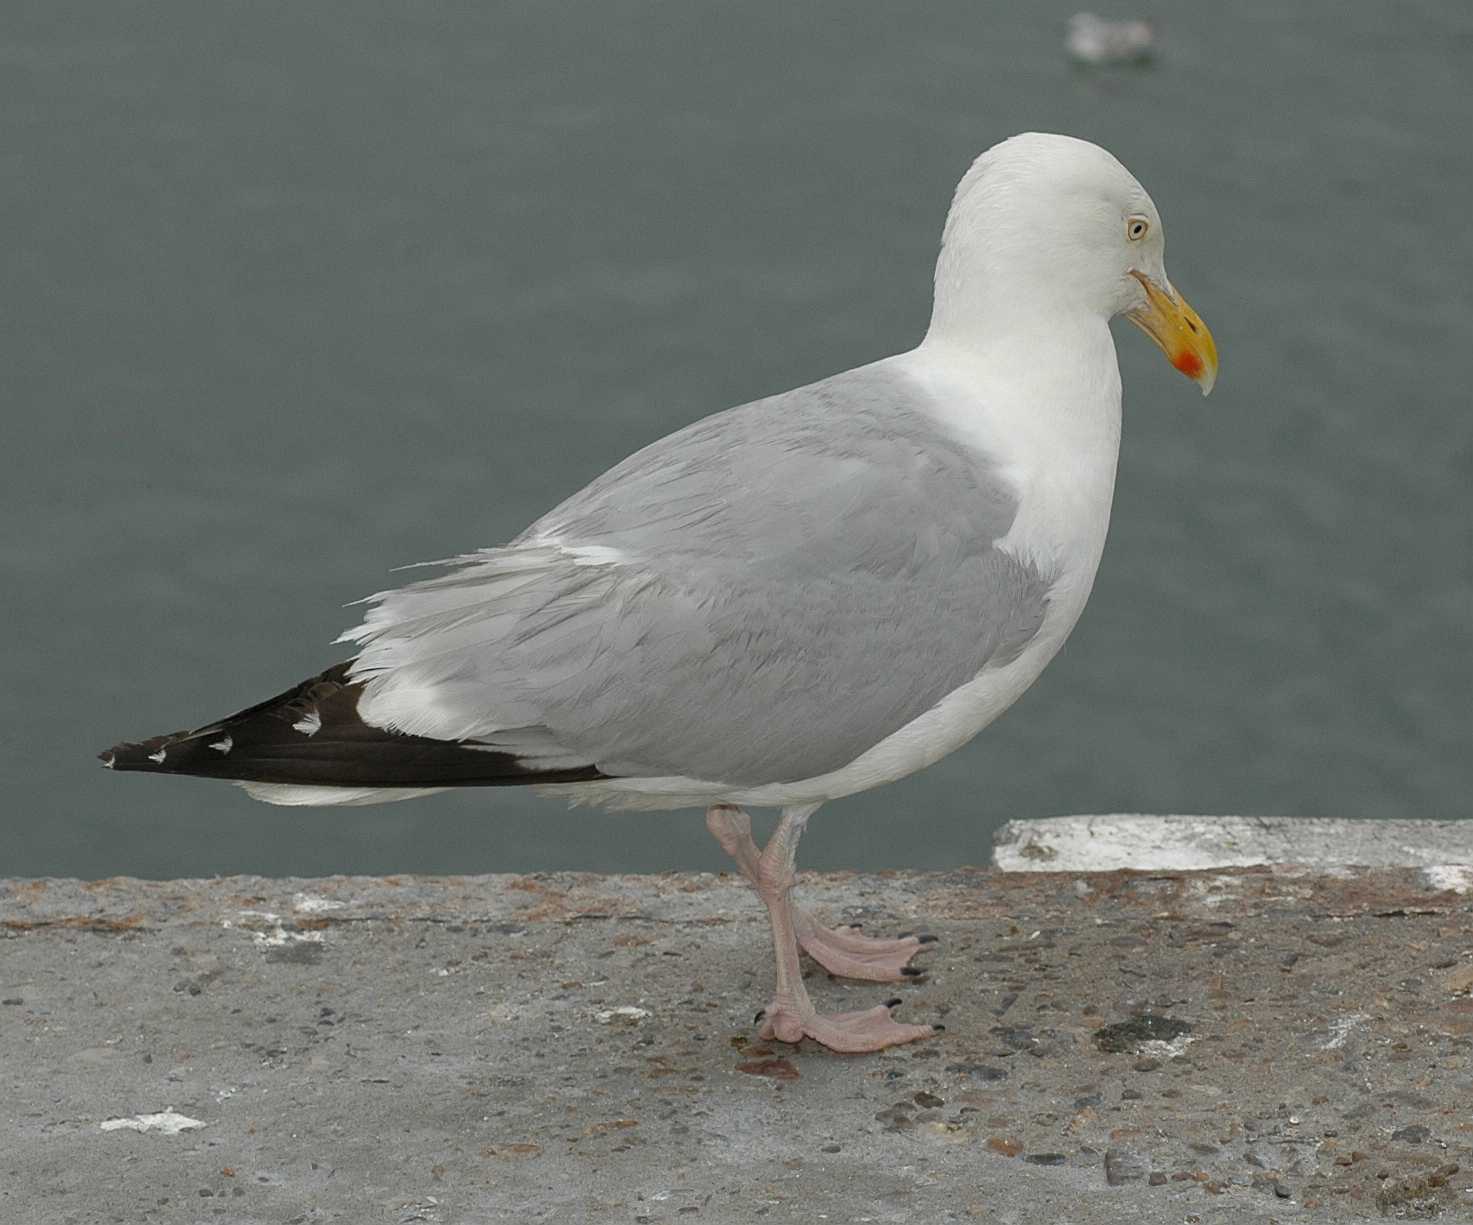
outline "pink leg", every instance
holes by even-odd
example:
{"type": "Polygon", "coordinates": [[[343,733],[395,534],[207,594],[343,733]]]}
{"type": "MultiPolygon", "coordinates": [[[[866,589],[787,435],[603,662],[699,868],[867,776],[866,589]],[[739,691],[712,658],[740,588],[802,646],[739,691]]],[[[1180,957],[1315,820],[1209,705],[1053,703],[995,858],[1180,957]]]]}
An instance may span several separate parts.
{"type": "MultiPolygon", "coordinates": [[[[836,1051],[855,1053],[872,1051],[934,1035],[940,1027],[900,1024],[889,1013],[898,1000],[868,1010],[828,1015],[817,1014],[803,984],[798,951],[798,938],[790,900],[797,844],[806,822],[818,805],[786,809],[767,847],[754,859],[750,879],[768,910],[776,954],[777,984],[773,1000],[762,1014],[761,1037],[794,1043],[807,1036],[836,1051]]],[[[745,814],[728,806],[717,806],[708,812],[708,825],[725,848],[729,839],[740,844],[745,814]]],[[[750,826],[746,823],[746,842],[750,844],[750,826]]],[[[744,857],[732,852],[741,867],[744,857]]]]}
{"type": "MultiPolygon", "coordinates": [[[[834,975],[870,981],[895,981],[918,976],[924,971],[909,964],[910,960],[927,945],[935,942],[935,937],[908,935],[892,939],[877,939],[862,935],[857,927],[827,928],[806,909],[793,904],[790,911],[798,942],[803,951],[834,975]]],[[[757,875],[760,853],[751,836],[750,818],[743,810],[731,805],[715,805],[707,811],[708,828],[754,888],[758,887],[757,875]]]]}

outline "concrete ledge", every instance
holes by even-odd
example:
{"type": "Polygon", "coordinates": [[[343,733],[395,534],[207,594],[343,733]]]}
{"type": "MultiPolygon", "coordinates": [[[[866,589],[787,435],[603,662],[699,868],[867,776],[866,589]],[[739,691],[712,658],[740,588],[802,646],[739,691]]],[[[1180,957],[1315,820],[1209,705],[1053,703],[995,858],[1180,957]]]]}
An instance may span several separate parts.
{"type": "MultiPolygon", "coordinates": [[[[994,837],[994,866],[1004,871],[1200,870],[1236,866],[1295,864],[1325,868],[1344,866],[1449,868],[1450,880],[1459,878],[1457,866],[1473,865],[1473,821],[1380,821],[1319,818],[1113,814],[1007,822],[994,837]]],[[[1465,887],[1473,886],[1473,870],[1460,873],[1465,887]]]]}
{"type": "Polygon", "coordinates": [[[751,1018],[771,988],[764,916],[737,881],[702,875],[168,881],[0,881],[0,1221],[161,1222],[909,1222],[1256,1225],[1473,1212],[1473,901],[1414,869],[1241,869],[1094,874],[958,872],[805,876],[800,889],[820,913],[880,932],[924,926],[939,935],[926,978],[895,986],[810,979],[821,1008],[859,1007],[901,993],[905,1015],[947,1022],[942,1038],[866,1058],[754,1042],[751,1018]]]}

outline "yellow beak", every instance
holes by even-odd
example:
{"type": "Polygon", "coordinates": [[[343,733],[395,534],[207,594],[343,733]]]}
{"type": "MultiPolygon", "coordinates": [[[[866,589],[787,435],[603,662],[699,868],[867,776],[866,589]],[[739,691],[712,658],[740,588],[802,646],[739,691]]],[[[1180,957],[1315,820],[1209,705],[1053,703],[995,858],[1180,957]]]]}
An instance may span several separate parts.
{"type": "Polygon", "coordinates": [[[1145,332],[1160,347],[1174,367],[1198,383],[1205,397],[1212,390],[1218,371],[1218,359],[1214,340],[1209,330],[1189,304],[1175,290],[1167,290],[1140,272],[1132,271],[1131,275],[1141,284],[1147,296],[1147,304],[1127,313],[1126,317],[1145,332]]]}

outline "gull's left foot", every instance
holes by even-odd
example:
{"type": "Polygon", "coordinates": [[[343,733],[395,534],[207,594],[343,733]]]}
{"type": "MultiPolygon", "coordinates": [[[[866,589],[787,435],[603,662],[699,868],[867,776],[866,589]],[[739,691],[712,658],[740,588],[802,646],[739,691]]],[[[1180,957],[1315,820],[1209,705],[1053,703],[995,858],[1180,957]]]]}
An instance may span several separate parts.
{"type": "Polygon", "coordinates": [[[920,976],[924,971],[908,964],[916,954],[936,942],[936,937],[927,935],[907,935],[890,939],[873,938],[862,935],[857,926],[825,928],[804,910],[795,910],[795,924],[798,941],[802,950],[835,976],[872,981],[893,981],[920,976]]]}
{"type": "Polygon", "coordinates": [[[915,1025],[896,1022],[890,1010],[903,1002],[897,998],[867,1010],[827,1015],[774,1002],[761,1015],[763,1022],[759,1034],[764,1039],[795,1043],[807,1036],[833,1051],[843,1053],[867,1053],[934,1036],[945,1028],[939,1025],[915,1025]]]}

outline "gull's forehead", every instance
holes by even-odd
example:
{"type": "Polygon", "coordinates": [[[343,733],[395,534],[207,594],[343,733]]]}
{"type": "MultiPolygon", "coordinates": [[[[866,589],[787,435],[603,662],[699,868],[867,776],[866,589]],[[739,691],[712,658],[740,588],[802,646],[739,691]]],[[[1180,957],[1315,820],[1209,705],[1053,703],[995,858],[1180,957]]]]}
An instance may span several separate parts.
{"type": "Polygon", "coordinates": [[[1159,224],[1159,214],[1149,194],[1134,176],[1111,155],[1092,146],[1086,147],[1102,155],[1098,157],[1080,156],[1069,164],[1059,168],[1058,189],[1060,194],[1101,200],[1126,215],[1144,215],[1159,224]]]}
{"type": "Polygon", "coordinates": [[[1056,184],[1060,192],[1100,195],[1123,206],[1154,207],[1143,187],[1121,163],[1106,151],[1085,142],[1059,149],[1056,156],[1040,167],[1040,178],[1045,186],[1050,183],[1056,184]]]}
{"type": "Polygon", "coordinates": [[[980,189],[983,195],[1027,205],[1046,205],[1056,200],[1081,199],[1105,200],[1125,211],[1146,213],[1154,219],[1158,216],[1152,200],[1138,181],[1112,154],[1097,145],[1077,138],[1045,133],[1025,133],[1002,142],[983,154],[963,181],[961,196],[971,195],[971,189],[980,189]]]}

